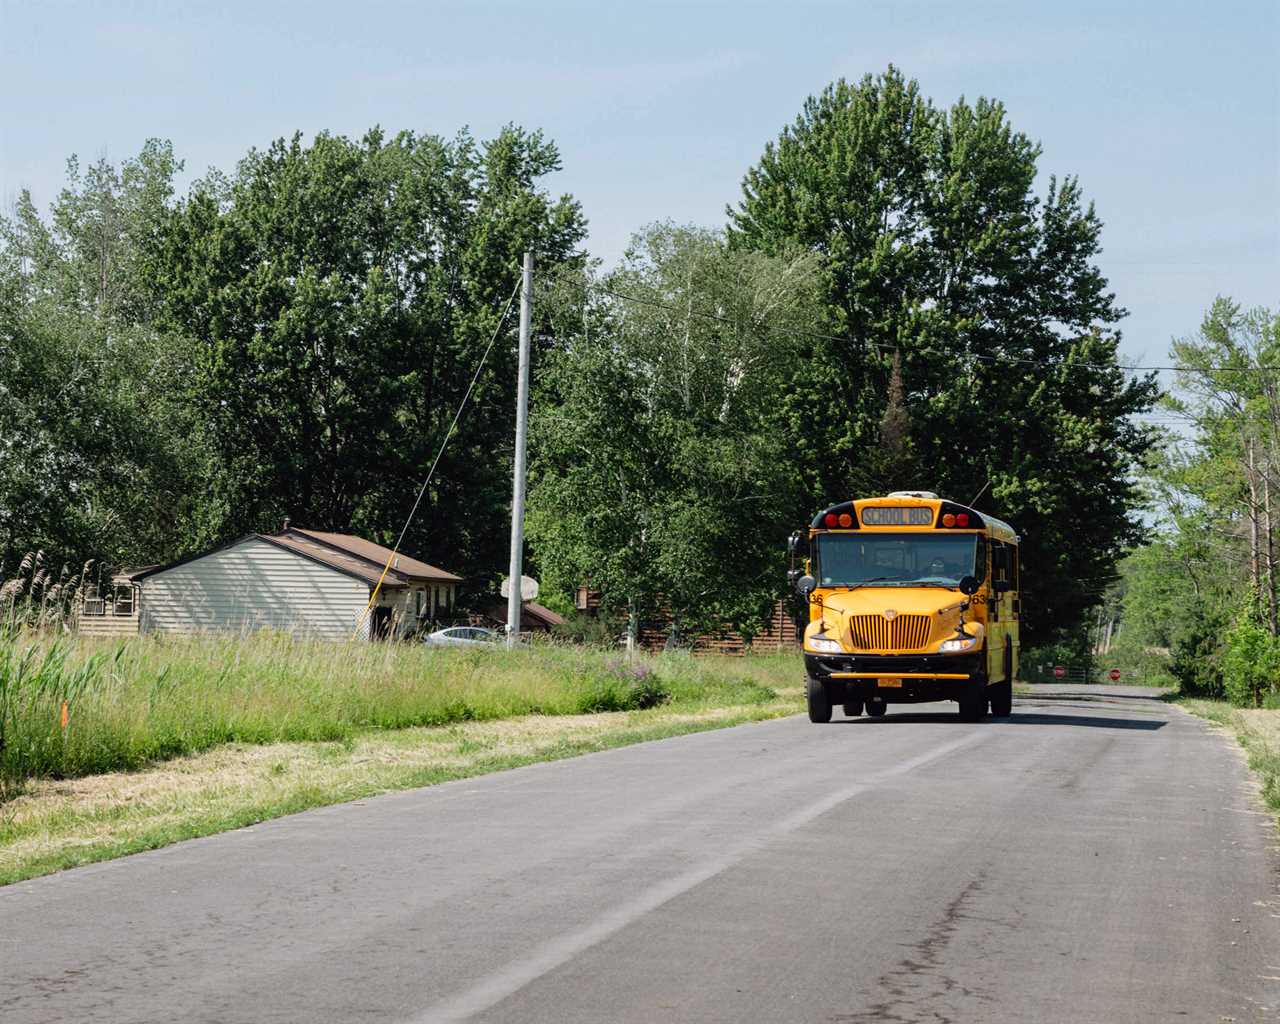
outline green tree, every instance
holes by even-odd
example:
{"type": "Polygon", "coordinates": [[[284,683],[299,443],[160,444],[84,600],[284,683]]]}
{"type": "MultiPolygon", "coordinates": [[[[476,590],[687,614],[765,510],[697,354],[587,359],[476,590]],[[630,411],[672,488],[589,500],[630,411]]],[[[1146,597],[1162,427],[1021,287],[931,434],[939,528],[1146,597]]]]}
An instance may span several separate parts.
{"type": "Polygon", "coordinates": [[[775,254],[800,246],[823,260],[827,339],[812,339],[782,398],[792,450],[817,505],[835,498],[876,493],[901,482],[879,450],[895,356],[899,357],[912,448],[924,478],[914,482],[966,502],[987,487],[987,504],[1024,534],[1025,624],[1033,640],[1078,627],[1119,555],[1140,536],[1134,475],[1151,449],[1152,437],[1128,417],[1149,408],[1157,393],[1153,377],[1130,379],[1116,366],[1120,309],[1096,265],[1101,223],[1074,178],[1051,179],[1043,199],[1033,192],[1040,147],[1010,125],[1001,103],[984,99],[939,110],[893,67],[856,85],[840,80],[809,101],[743,179],[743,200],[729,211],[731,245],[775,254]]]}
{"type": "Polygon", "coordinates": [[[531,433],[533,471],[529,504],[529,535],[540,572],[551,585],[567,590],[587,580],[602,592],[606,608],[627,610],[633,639],[642,619],[662,607],[673,616],[678,631],[691,633],[725,623],[752,635],[782,587],[784,539],[806,505],[776,414],[776,395],[793,367],[799,337],[813,325],[816,307],[815,260],[726,251],[717,233],[659,224],[637,236],[622,266],[599,282],[586,281],[589,298],[560,303],[555,325],[557,346],[541,367],[531,433]]]}
{"type": "Polygon", "coordinates": [[[1280,494],[1280,328],[1280,316],[1264,308],[1248,310],[1222,296],[1213,303],[1196,334],[1174,342],[1171,354],[1178,368],[1175,393],[1166,399],[1166,405],[1183,416],[1187,428],[1153,468],[1151,483],[1169,523],[1159,547],[1139,552],[1147,567],[1130,589],[1140,595],[1137,583],[1170,575],[1168,603],[1145,615],[1132,614],[1126,605],[1126,621],[1151,635],[1167,633],[1172,650],[1172,670],[1186,691],[1251,703],[1274,698],[1277,660],[1276,495],[1280,494]]]}
{"type": "Polygon", "coordinates": [[[1195,498],[1220,529],[1236,523],[1247,542],[1238,546],[1239,558],[1246,560],[1250,600],[1257,602],[1250,614],[1266,625],[1272,636],[1279,634],[1275,562],[1276,496],[1280,498],[1280,371],[1280,317],[1263,308],[1244,311],[1239,304],[1219,296],[1206,315],[1197,336],[1176,340],[1170,352],[1177,366],[1178,395],[1167,404],[1186,416],[1195,429],[1194,444],[1180,458],[1168,481],[1195,498]]]}
{"type": "Polygon", "coordinates": [[[177,384],[187,375],[189,351],[183,338],[158,329],[146,262],[170,208],[173,175],[179,167],[169,144],[151,139],[138,155],[117,167],[102,159],[82,173],[74,156],[68,163],[68,183],[44,217],[25,191],[9,217],[0,219],[0,564],[10,568],[25,552],[44,549],[52,563],[68,560],[77,564],[91,555],[109,563],[164,558],[181,550],[196,504],[203,467],[199,434],[177,384]]]}
{"type": "MultiPolygon", "coordinates": [[[[276,527],[284,516],[314,528],[352,529],[384,541],[395,539],[517,280],[521,251],[534,250],[542,273],[577,260],[586,225],[576,201],[549,196],[537,183],[560,166],[557,149],[540,134],[509,127],[482,144],[463,133],[451,141],[404,132],[389,138],[375,128],[358,141],[322,133],[306,145],[299,135],[246,155],[231,179],[211,178],[195,186],[166,230],[156,275],[172,324],[198,342],[190,396],[200,411],[219,462],[212,490],[224,513],[220,534],[276,527]]],[[[506,538],[515,384],[510,368],[514,331],[509,329],[479,379],[469,411],[441,463],[405,546],[419,555],[470,575],[493,571],[501,562],[506,538]]]]}

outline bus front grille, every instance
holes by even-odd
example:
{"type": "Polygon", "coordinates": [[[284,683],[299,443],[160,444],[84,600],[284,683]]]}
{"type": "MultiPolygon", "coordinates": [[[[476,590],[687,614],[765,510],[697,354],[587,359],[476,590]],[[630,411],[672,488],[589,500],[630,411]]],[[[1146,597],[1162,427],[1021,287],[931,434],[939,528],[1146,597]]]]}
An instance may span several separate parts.
{"type": "Polygon", "coordinates": [[[924,649],[929,638],[930,624],[928,616],[920,615],[902,615],[888,621],[880,614],[852,616],[851,621],[853,648],[860,650],[899,651],[916,651],[924,649]]]}

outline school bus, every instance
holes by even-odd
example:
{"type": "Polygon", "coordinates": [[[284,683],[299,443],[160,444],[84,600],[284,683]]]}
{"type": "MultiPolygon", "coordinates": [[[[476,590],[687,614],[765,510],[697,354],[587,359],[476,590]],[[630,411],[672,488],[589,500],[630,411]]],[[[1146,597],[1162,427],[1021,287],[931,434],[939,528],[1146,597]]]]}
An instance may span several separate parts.
{"type": "Polygon", "coordinates": [[[840,502],[817,513],[807,531],[791,535],[792,580],[809,607],[803,639],[809,721],[827,723],[837,705],[849,716],[884,716],[888,705],[954,700],[964,720],[1010,715],[1019,653],[1019,536],[1010,524],[927,491],[898,491],[887,496],[840,502]]]}

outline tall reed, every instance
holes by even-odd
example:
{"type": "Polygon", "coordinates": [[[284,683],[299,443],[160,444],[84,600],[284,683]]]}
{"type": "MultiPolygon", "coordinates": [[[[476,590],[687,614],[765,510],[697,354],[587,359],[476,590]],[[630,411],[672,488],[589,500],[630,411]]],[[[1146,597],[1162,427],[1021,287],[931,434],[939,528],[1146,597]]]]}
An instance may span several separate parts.
{"type": "Polygon", "coordinates": [[[4,566],[0,565],[0,629],[12,633],[20,629],[35,629],[56,632],[67,632],[72,628],[80,605],[81,594],[89,580],[95,563],[91,560],[86,562],[79,573],[73,574],[69,565],[64,564],[55,578],[51,566],[46,565],[44,551],[27,552],[20,561],[14,575],[6,579],[4,566]]]}

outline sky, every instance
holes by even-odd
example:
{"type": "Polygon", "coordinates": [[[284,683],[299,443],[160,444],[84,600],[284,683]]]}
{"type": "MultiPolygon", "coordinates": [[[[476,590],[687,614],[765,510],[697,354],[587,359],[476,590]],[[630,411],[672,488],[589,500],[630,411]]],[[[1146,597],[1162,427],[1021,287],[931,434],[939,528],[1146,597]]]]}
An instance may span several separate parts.
{"type": "Polygon", "coordinates": [[[658,219],[720,227],[747,170],[811,95],[839,77],[856,80],[894,63],[940,105],[987,95],[1005,103],[1013,126],[1041,143],[1040,190],[1052,175],[1077,175],[1105,224],[1100,265],[1130,316],[1123,324],[1125,360],[1165,363],[1171,337],[1193,334],[1215,295],[1280,309],[1280,0],[1008,2],[974,0],[764,4],[745,2],[659,4],[592,2],[485,3],[291,2],[0,2],[0,200],[7,208],[24,188],[46,207],[61,187],[66,157],[121,159],[136,153],[149,136],[172,139],[189,181],[214,166],[230,172],[245,151],[299,131],[360,135],[371,126],[452,135],[465,126],[482,139],[509,122],[542,130],[560,146],[564,167],[545,184],[580,199],[590,223],[589,251],[609,264],[619,259],[632,232],[658,219]]]}

